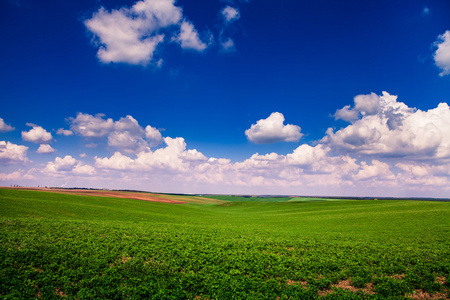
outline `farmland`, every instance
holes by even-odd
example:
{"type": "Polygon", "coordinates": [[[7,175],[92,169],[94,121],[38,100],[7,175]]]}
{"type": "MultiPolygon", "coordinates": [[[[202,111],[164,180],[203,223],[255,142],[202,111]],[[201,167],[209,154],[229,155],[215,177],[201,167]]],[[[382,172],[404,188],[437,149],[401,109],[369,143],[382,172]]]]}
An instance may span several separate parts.
{"type": "Polygon", "coordinates": [[[450,295],[450,202],[366,200],[312,201],[297,199],[260,199],[256,201],[240,201],[245,199],[215,198],[175,195],[151,195],[182,202],[178,204],[120,198],[7,189],[0,189],[0,298],[7,299],[241,299],[448,299],[450,295]]]}

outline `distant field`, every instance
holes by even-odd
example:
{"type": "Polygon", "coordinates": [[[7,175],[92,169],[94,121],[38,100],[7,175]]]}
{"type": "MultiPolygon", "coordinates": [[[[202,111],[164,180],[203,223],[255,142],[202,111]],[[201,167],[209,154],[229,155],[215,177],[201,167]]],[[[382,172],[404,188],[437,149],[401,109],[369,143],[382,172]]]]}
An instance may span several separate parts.
{"type": "Polygon", "coordinates": [[[186,203],[175,204],[119,198],[20,190],[0,189],[0,299],[310,299],[450,299],[450,206],[449,202],[348,200],[323,201],[313,198],[275,198],[262,201],[248,201],[259,199],[170,195],[150,195],[186,203]]]}

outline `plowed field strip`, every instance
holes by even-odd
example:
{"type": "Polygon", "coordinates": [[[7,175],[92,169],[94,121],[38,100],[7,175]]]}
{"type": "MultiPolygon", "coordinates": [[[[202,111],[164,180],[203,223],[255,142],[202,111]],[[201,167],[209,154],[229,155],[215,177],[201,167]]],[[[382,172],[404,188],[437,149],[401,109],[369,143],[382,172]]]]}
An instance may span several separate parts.
{"type": "Polygon", "coordinates": [[[151,194],[132,192],[111,191],[97,190],[68,189],[59,189],[37,188],[17,188],[15,189],[32,190],[57,193],[87,196],[110,197],[117,198],[132,199],[136,200],[157,202],[177,204],[185,204],[189,202],[184,201],[171,199],[164,195],[156,194],[151,194]]]}

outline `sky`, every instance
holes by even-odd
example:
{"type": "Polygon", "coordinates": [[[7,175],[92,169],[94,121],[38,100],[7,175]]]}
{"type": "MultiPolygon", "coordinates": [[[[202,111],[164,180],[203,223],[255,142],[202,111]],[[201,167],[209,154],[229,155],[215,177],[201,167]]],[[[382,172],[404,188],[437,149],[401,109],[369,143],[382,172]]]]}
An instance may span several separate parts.
{"type": "Polygon", "coordinates": [[[75,187],[142,190],[155,192],[266,195],[413,197],[450,198],[450,2],[446,0],[344,0],[340,1],[264,0],[64,0],[4,0],[0,4],[0,185],[75,187]]]}

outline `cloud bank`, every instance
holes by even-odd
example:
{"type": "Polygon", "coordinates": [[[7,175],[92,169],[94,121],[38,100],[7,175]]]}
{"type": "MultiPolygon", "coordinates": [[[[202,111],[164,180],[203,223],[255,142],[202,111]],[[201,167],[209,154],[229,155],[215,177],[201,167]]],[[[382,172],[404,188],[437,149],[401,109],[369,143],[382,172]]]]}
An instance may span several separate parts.
{"type": "MultiPolygon", "coordinates": [[[[405,196],[448,197],[450,192],[450,109],[446,102],[434,108],[424,111],[410,107],[393,95],[383,91],[382,95],[372,94],[356,96],[352,104],[336,111],[334,117],[349,123],[340,129],[329,128],[323,138],[309,144],[297,144],[288,154],[270,153],[262,154],[256,153],[241,161],[235,161],[222,157],[209,157],[197,149],[190,149],[183,137],[163,137],[158,129],[148,125],[144,128],[131,115],[114,120],[101,114],[95,115],[80,113],[68,120],[74,138],[94,142],[98,147],[91,150],[103,153],[92,157],[82,153],[77,160],[71,155],[64,155],[44,164],[35,164],[28,170],[17,170],[0,174],[0,181],[5,182],[19,181],[44,185],[62,185],[136,189],[165,192],[324,195],[359,196],[405,196]]],[[[245,133],[250,141],[257,143],[269,143],[285,141],[298,142],[302,135],[300,127],[296,125],[284,124],[284,115],[275,111],[268,118],[257,121],[245,133]]],[[[28,165],[27,147],[2,140],[0,144],[0,163],[9,167],[16,165],[28,165]]],[[[37,153],[49,153],[55,150],[47,144],[41,144],[37,153]]],[[[32,134],[40,138],[44,134],[38,134],[32,134]]]]}

